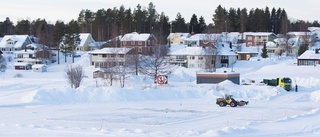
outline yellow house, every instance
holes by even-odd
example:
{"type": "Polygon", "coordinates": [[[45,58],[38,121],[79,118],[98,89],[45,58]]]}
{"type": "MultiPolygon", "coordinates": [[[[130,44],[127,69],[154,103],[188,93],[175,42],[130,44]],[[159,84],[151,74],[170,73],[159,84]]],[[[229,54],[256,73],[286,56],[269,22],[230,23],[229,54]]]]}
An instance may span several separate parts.
{"type": "Polygon", "coordinates": [[[167,40],[168,44],[184,44],[184,41],[187,37],[188,39],[191,35],[188,33],[170,33],[168,37],[167,36],[167,40]]]}
{"type": "Polygon", "coordinates": [[[76,47],[76,51],[91,51],[91,50],[95,48],[91,46],[95,44],[91,44],[96,42],[95,41],[94,39],[93,39],[91,34],[89,33],[79,33],[80,37],[79,37],[81,41],[80,42],[78,46],[76,47]]]}

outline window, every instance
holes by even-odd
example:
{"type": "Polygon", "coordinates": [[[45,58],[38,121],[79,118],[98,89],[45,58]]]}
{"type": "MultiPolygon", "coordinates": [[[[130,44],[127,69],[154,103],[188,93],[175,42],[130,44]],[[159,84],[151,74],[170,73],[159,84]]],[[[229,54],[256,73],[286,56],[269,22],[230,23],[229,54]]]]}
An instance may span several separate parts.
{"type": "Polygon", "coordinates": [[[113,54],[112,53],[111,58],[114,58],[116,56],[113,54]]]}
{"type": "Polygon", "coordinates": [[[228,59],[228,56],[221,56],[221,59],[228,59]]]}
{"type": "Polygon", "coordinates": [[[124,65],[124,62],[119,62],[119,65],[122,66],[124,65]]]}
{"type": "Polygon", "coordinates": [[[275,53],[275,50],[268,50],[268,53],[275,53]]]}
{"type": "Polygon", "coordinates": [[[194,68],[194,64],[189,64],[189,68],[194,68]]]}
{"type": "Polygon", "coordinates": [[[142,41],[140,41],[139,40],[138,45],[142,45],[142,41]]]}
{"type": "Polygon", "coordinates": [[[138,47],[138,52],[142,52],[142,47],[138,47]]]}
{"type": "Polygon", "coordinates": [[[128,43],[125,41],[124,40],[123,45],[126,45],[128,43]]]}
{"type": "Polygon", "coordinates": [[[103,54],[102,57],[105,58],[108,56],[105,54],[103,54]]]}
{"type": "Polygon", "coordinates": [[[17,57],[18,58],[23,58],[23,55],[22,54],[18,54],[17,57]]]}
{"type": "Polygon", "coordinates": [[[252,40],[252,36],[248,36],[248,40],[252,40]]]}
{"type": "Polygon", "coordinates": [[[190,56],[190,60],[194,60],[195,58],[195,56],[190,56]]]}
{"type": "Polygon", "coordinates": [[[15,43],[12,41],[8,41],[8,43],[6,44],[12,45],[15,43]]]}
{"type": "Polygon", "coordinates": [[[198,68],[202,68],[202,64],[198,64],[198,68]]]}
{"type": "Polygon", "coordinates": [[[131,41],[131,45],[135,45],[135,42],[133,41],[131,41]]]}
{"type": "Polygon", "coordinates": [[[176,56],[176,59],[179,60],[183,61],[187,58],[186,57],[182,55],[180,55],[176,56]]]}
{"type": "Polygon", "coordinates": [[[124,58],[124,55],[122,54],[118,56],[120,56],[120,58],[124,58]]]}
{"type": "Polygon", "coordinates": [[[147,44],[150,45],[150,40],[149,41],[148,39],[147,44]]]}
{"type": "Polygon", "coordinates": [[[202,56],[198,56],[198,60],[203,60],[203,57],[202,56]]]}

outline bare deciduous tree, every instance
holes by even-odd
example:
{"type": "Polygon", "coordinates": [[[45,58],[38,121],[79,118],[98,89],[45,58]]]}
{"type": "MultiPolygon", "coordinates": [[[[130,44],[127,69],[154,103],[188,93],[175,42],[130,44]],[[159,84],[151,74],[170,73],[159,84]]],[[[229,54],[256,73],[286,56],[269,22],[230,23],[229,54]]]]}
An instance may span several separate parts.
{"type": "Polygon", "coordinates": [[[155,47],[155,51],[153,55],[149,56],[142,56],[140,71],[142,73],[151,77],[155,79],[159,74],[167,75],[172,73],[174,70],[174,66],[170,65],[169,62],[170,59],[166,56],[168,48],[164,45],[158,45],[156,46],[155,47]]]}
{"type": "Polygon", "coordinates": [[[66,77],[68,81],[71,86],[71,88],[77,88],[79,87],[84,75],[84,72],[82,66],[78,66],[80,65],[74,67],[71,65],[67,65],[65,70],[66,74],[66,77]]]}
{"type": "Polygon", "coordinates": [[[205,48],[205,69],[209,72],[215,72],[216,70],[216,62],[218,54],[218,47],[219,35],[215,34],[203,34],[201,40],[202,38],[202,43],[204,44],[203,48],[205,48]]]}
{"type": "Polygon", "coordinates": [[[111,83],[110,84],[111,87],[113,85],[113,81],[116,79],[115,68],[113,67],[110,68],[107,68],[105,74],[106,72],[106,78],[107,82],[111,83]]]}
{"type": "Polygon", "coordinates": [[[5,59],[2,55],[2,53],[0,50],[0,70],[1,72],[5,72],[5,71],[7,68],[7,64],[5,59]]]}

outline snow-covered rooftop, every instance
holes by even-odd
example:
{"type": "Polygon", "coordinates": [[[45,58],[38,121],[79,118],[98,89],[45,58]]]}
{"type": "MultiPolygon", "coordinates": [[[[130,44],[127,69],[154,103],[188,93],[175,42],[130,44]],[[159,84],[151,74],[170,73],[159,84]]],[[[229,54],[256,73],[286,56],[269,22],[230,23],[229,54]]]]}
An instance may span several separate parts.
{"type": "Polygon", "coordinates": [[[25,50],[15,51],[15,54],[33,54],[37,52],[34,50],[29,49],[25,50]]]}
{"type": "Polygon", "coordinates": [[[190,33],[183,33],[178,32],[174,33],[170,33],[168,37],[167,38],[167,39],[171,38],[175,35],[180,35],[180,39],[184,39],[189,37],[190,35],[190,33]]]}
{"type": "Polygon", "coordinates": [[[88,39],[92,39],[94,41],[91,34],[89,33],[79,33],[79,37],[81,40],[80,45],[79,43],[79,47],[83,47],[85,44],[85,43],[88,39]]]}
{"type": "Polygon", "coordinates": [[[273,34],[275,33],[267,32],[244,32],[245,37],[247,35],[260,36],[268,36],[273,34]]]}
{"type": "Polygon", "coordinates": [[[208,39],[220,39],[222,35],[223,34],[216,34],[212,33],[214,34],[197,34],[193,35],[188,38],[184,39],[187,41],[196,41],[208,39]]]}
{"type": "Polygon", "coordinates": [[[7,43],[7,41],[12,40],[14,43],[13,47],[16,48],[21,48],[25,42],[25,41],[29,41],[31,44],[31,40],[30,40],[28,35],[5,35],[2,39],[0,43],[0,47],[4,47],[2,48],[9,46],[7,43]]]}
{"type": "Polygon", "coordinates": [[[288,32],[287,35],[303,36],[308,35],[309,35],[309,36],[313,34],[310,32],[288,32]]]}
{"type": "Polygon", "coordinates": [[[182,48],[180,49],[169,53],[169,55],[209,55],[209,53],[206,54],[205,49],[201,47],[184,47],[186,48],[182,48]]]}
{"type": "Polygon", "coordinates": [[[146,33],[142,33],[140,34],[136,32],[132,32],[132,33],[125,34],[121,39],[121,41],[147,41],[151,35],[151,34],[146,33]]]}
{"type": "Polygon", "coordinates": [[[132,48],[124,48],[126,47],[120,48],[113,48],[109,47],[111,48],[104,48],[100,50],[98,50],[90,51],[89,54],[125,54],[129,52],[132,48]]]}
{"type": "Polygon", "coordinates": [[[303,53],[303,54],[298,57],[298,59],[320,59],[320,53],[316,53],[315,50],[308,50],[303,53]]]}

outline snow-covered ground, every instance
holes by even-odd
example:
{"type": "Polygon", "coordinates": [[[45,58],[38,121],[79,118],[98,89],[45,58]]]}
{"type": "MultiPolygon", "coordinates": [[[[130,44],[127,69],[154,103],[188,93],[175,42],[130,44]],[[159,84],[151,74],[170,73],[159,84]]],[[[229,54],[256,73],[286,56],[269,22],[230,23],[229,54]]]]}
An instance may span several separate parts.
{"type": "MultiPolygon", "coordinates": [[[[50,65],[47,73],[41,73],[29,71],[13,70],[9,62],[9,69],[4,73],[0,73],[0,136],[17,137],[25,136],[32,137],[52,137],[63,136],[67,137],[108,136],[143,137],[148,136],[189,137],[236,136],[251,137],[262,136],[320,136],[320,75],[319,66],[296,66],[296,59],[288,58],[263,59],[259,61],[239,61],[233,66],[233,70],[240,73],[241,79],[256,81],[251,85],[235,85],[229,81],[225,81],[219,84],[196,84],[195,74],[197,70],[182,68],[178,68],[169,78],[169,84],[164,86],[154,85],[149,77],[141,76],[131,76],[125,84],[125,88],[115,85],[111,87],[105,82],[92,79],[93,66],[89,66],[88,56],[84,55],[77,59],[75,64],[84,66],[86,77],[78,89],[72,89],[66,80],[64,70],[66,65],[63,61],[59,64],[50,65]],[[288,92],[279,87],[265,86],[258,83],[264,78],[275,78],[284,76],[292,78],[294,84],[299,85],[299,92],[292,91],[288,92]],[[233,108],[229,107],[220,107],[214,103],[217,97],[221,97],[225,94],[232,94],[236,100],[247,100],[251,103],[246,106],[233,108]],[[13,78],[18,74],[22,74],[21,78],[13,78]]],[[[231,71],[231,68],[222,68],[217,71],[231,71]]]]}

